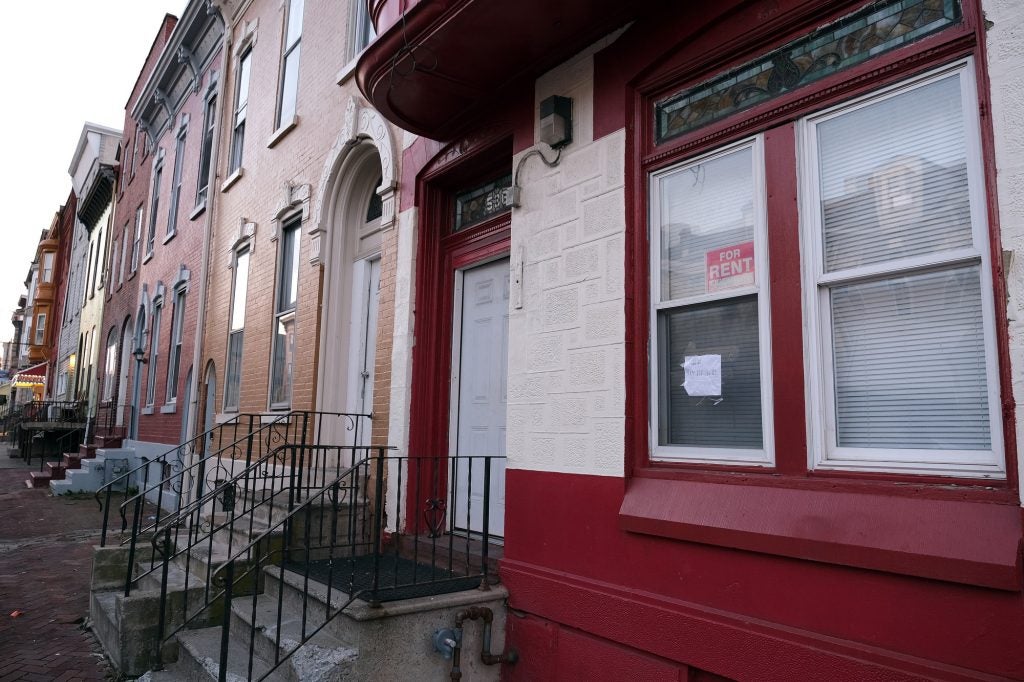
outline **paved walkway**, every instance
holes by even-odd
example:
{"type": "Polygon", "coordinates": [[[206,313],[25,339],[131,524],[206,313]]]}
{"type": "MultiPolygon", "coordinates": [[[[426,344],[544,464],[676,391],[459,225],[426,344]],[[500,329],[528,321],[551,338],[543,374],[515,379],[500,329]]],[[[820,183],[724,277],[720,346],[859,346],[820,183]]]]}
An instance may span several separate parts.
{"type": "Polygon", "coordinates": [[[0,445],[0,682],[12,682],[16,680],[59,682],[113,679],[93,635],[81,626],[88,614],[89,592],[93,544],[98,541],[101,518],[97,505],[91,497],[52,497],[47,490],[30,490],[24,485],[30,469],[19,459],[9,457],[6,443],[0,445]]]}

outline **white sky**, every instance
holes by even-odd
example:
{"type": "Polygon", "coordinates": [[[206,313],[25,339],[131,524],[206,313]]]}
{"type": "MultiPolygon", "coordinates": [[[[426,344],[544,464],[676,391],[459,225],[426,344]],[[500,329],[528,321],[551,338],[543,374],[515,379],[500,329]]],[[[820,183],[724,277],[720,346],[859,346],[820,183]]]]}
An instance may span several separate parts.
{"type": "Polygon", "coordinates": [[[0,90],[4,98],[0,110],[0,129],[5,133],[0,160],[0,251],[4,257],[0,264],[0,340],[9,340],[14,335],[9,316],[17,306],[41,231],[48,228],[54,215],[71,191],[68,170],[84,121],[122,129],[126,102],[165,13],[180,16],[188,0],[52,0],[48,2],[4,2],[0,24],[0,42],[4,57],[0,66],[0,90]]]}

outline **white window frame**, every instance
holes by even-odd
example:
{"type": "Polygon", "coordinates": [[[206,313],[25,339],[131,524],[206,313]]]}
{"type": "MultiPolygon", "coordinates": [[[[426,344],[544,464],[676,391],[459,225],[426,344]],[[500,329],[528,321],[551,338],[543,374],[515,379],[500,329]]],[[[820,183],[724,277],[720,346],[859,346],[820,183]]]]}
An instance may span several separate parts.
{"type": "Polygon", "coordinates": [[[150,355],[148,359],[149,368],[145,402],[147,407],[151,407],[155,404],[156,384],[158,376],[157,370],[159,355],[159,339],[163,304],[163,300],[154,301],[150,334],[150,355]]]}
{"type": "Polygon", "coordinates": [[[53,280],[53,275],[55,256],[55,252],[51,251],[43,251],[42,268],[42,276],[41,281],[45,283],[51,283],[53,280]]]}
{"type": "Polygon", "coordinates": [[[240,392],[242,369],[241,362],[234,373],[232,369],[231,354],[232,343],[236,337],[244,352],[244,344],[245,320],[247,300],[248,281],[250,270],[252,250],[248,245],[236,251],[234,257],[232,283],[231,305],[229,309],[229,320],[228,341],[226,349],[225,378],[223,401],[223,408],[225,412],[238,411],[241,398],[240,392]],[[242,256],[246,256],[246,264],[244,276],[246,286],[244,294],[239,297],[239,260],[242,256]],[[242,326],[236,328],[232,326],[236,310],[241,305],[242,326]],[[239,386],[233,401],[229,401],[232,389],[233,377],[239,386]]]}
{"type": "Polygon", "coordinates": [[[806,393],[808,397],[808,468],[815,469],[900,473],[989,478],[1006,478],[996,338],[994,300],[986,211],[986,194],[973,59],[967,58],[803,118],[797,124],[801,236],[806,328],[806,393]],[[935,270],[948,270],[969,265],[980,265],[982,309],[991,447],[989,451],[961,450],[857,448],[837,446],[829,291],[833,286],[935,270]],[[825,273],[822,245],[816,128],[819,123],[954,75],[959,75],[966,137],[968,190],[973,246],[852,268],[836,273],[825,273]]]}
{"type": "Polygon", "coordinates": [[[165,232],[165,240],[175,235],[177,231],[177,222],[180,205],[180,198],[182,182],[187,126],[181,126],[175,139],[175,156],[172,174],[170,205],[168,215],[168,220],[165,232]]]}
{"type": "Polygon", "coordinates": [[[296,316],[298,305],[298,293],[301,271],[301,240],[302,230],[300,217],[296,216],[283,222],[278,242],[279,246],[278,263],[275,283],[274,312],[272,324],[268,401],[271,410],[288,409],[293,402],[294,382],[294,364],[284,366],[282,377],[289,385],[288,397],[286,401],[274,402],[275,384],[275,363],[277,356],[278,326],[289,322],[293,323],[293,345],[297,334],[297,323],[296,316]],[[291,306],[286,308],[282,302],[283,286],[286,270],[291,265],[285,262],[285,252],[284,245],[289,232],[294,233],[294,252],[291,259],[295,266],[294,289],[291,293],[294,300],[290,302],[291,306]]]}
{"type": "Polygon", "coordinates": [[[766,199],[763,136],[758,135],[674,164],[670,167],[653,172],[648,175],[650,264],[650,351],[649,358],[650,410],[650,455],[652,461],[771,467],[775,464],[770,302],[768,273],[766,199]],[[664,445],[659,444],[659,423],[660,417],[659,392],[658,312],[699,304],[734,299],[754,294],[758,296],[760,367],[762,421],[762,449],[664,445]],[[755,285],[661,302],[661,208],[659,190],[661,179],[702,163],[708,162],[745,148],[752,149],[753,172],[755,285]]]}
{"type": "Polygon", "coordinates": [[[144,205],[140,204],[136,209],[134,230],[134,238],[132,247],[130,273],[135,273],[138,269],[140,263],[141,253],[141,243],[144,218],[144,205]]]}
{"type": "Polygon", "coordinates": [[[210,166],[212,162],[216,120],[216,106],[218,95],[215,89],[207,97],[204,104],[204,115],[197,182],[195,207],[206,205],[209,192],[210,166]]]}
{"type": "Polygon", "coordinates": [[[47,318],[47,312],[40,312],[35,317],[35,325],[33,325],[33,335],[34,345],[39,346],[43,346],[45,342],[45,337],[47,318]]]}
{"type": "Polygon", "coordinates": [[[172,313],[172,326],[170,338],[169,355],[165,393],[165,404],[172,404],[177,402],[177,386],[180,375],[180,367],[186,298],[186,289],[182,287],[175,291],[172,313]]]}
{"type": "Polygon", "coordinates": [[[229,175],[236,173],[243,167],[244,159],[244,149],[247,121],[247,107],[250,93],[249,88],[251,84],[253,45],[249,44],[241,51],[236,62],[236,73],[234,95],[234,104],[231,134],[231,143],[229,149],[229,175]],[[241,95],[243,83],[243,64],[248,59],[248,73],[245,73],[245,83],[246,97],[244,101],[238,101],[241,95]]]}
{"type": "Polygon", "coordinates": [[[158,215],[160,192],[160,186],[162,182],[163,164],[162,156],[158,154],[158,158],[155,162],[153,172],[153,183],[151,200],[150,205],[150,222],[146,242],[146,256],[150,255],[154,252],[156,237],[156,228],[158,215]]]}
{"type": "Polygon", "coordinates": [[[296,120],[297,116],[299,65],[296,65],[295,74],[295,100],[291,103],[292,115],[288,120],[284,119],[285,99],[285,86],[288,61],[297,50],[298,52],[297,59],[301,61],[302,26],[298,26],[298,34],[294,41],[289,44],[288,39],[293,18],[291,8],[293,2],[298,1],[302,6],[303,20],[305,13],[304,0],[284,0],[284,16],[282,39],[282,47],[279,70],[279,78],[275,119],[275,130],[279,130],[290,125],[296,120]]]}

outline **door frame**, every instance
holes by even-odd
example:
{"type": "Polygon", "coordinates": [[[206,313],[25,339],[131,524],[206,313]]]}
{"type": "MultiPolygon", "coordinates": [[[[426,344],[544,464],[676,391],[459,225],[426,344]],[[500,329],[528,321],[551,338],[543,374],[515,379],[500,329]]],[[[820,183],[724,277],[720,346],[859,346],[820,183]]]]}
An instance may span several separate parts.
{"type": "MultiPolygon", "coordinates": [[[[421,207],[418,228],[415,288],[416,320],[409,422],[409,456],[448,459],[450,452],[453,323],[456,271],[511,255],[511,211],[507,211],[458,232],[454,232],[454,192],[512,169],[512,137],[498,136],[484,141],[460,142],[443,149],[419,176],[417,187],[421,207]]],[[[408,491],[405,502],[405,528],[416,528],[421,507],[408,491]]],[[[419,480],[423,490],[431,490],[431,466],[413,472],[411,459],[407,491],[415,488],[412,480],[419,480]]],[[[442,499],[448,499],[446,480],[437,492],[442,499]]]]}
{"type": "MultiPolygon", "coordinates": [[[[456,474],[456,460],[452,458],[457,455],[458,440],[459,410],[461,393],[462,375],[461,369],[456,367],[456,357],[460,360],[461,366],[463,321],[465,316],[464,281],[465,273],[470,270],[486,266],[504,259],[511,265],[510,253],[504,252],[455,268],[453,272],[453,312],[450,350],[449,401],[448,458],[447,476],[450,482],[456,474]]],[[[448,530],[464,537],[482,533],[471,529],[457,528],[455,515],[458,504],[458,495],[451,495],[452,505],[447,511],[448,530]]],[[[488,541],[497,544],[503,544],[504,532],[500,534],[489,532],[488,541]]]]}

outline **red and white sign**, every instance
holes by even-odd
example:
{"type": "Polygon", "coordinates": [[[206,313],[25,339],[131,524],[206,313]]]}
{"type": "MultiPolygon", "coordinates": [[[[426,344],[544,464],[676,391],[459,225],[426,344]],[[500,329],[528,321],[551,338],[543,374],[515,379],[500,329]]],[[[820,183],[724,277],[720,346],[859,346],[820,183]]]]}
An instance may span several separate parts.
{"type": "Polygon", "coordinates": [[[740,244],[724,247],[706,252],[706,289],[708,293],[754,285],[755,281],[754,248],[753,240],[740,244]]]}

